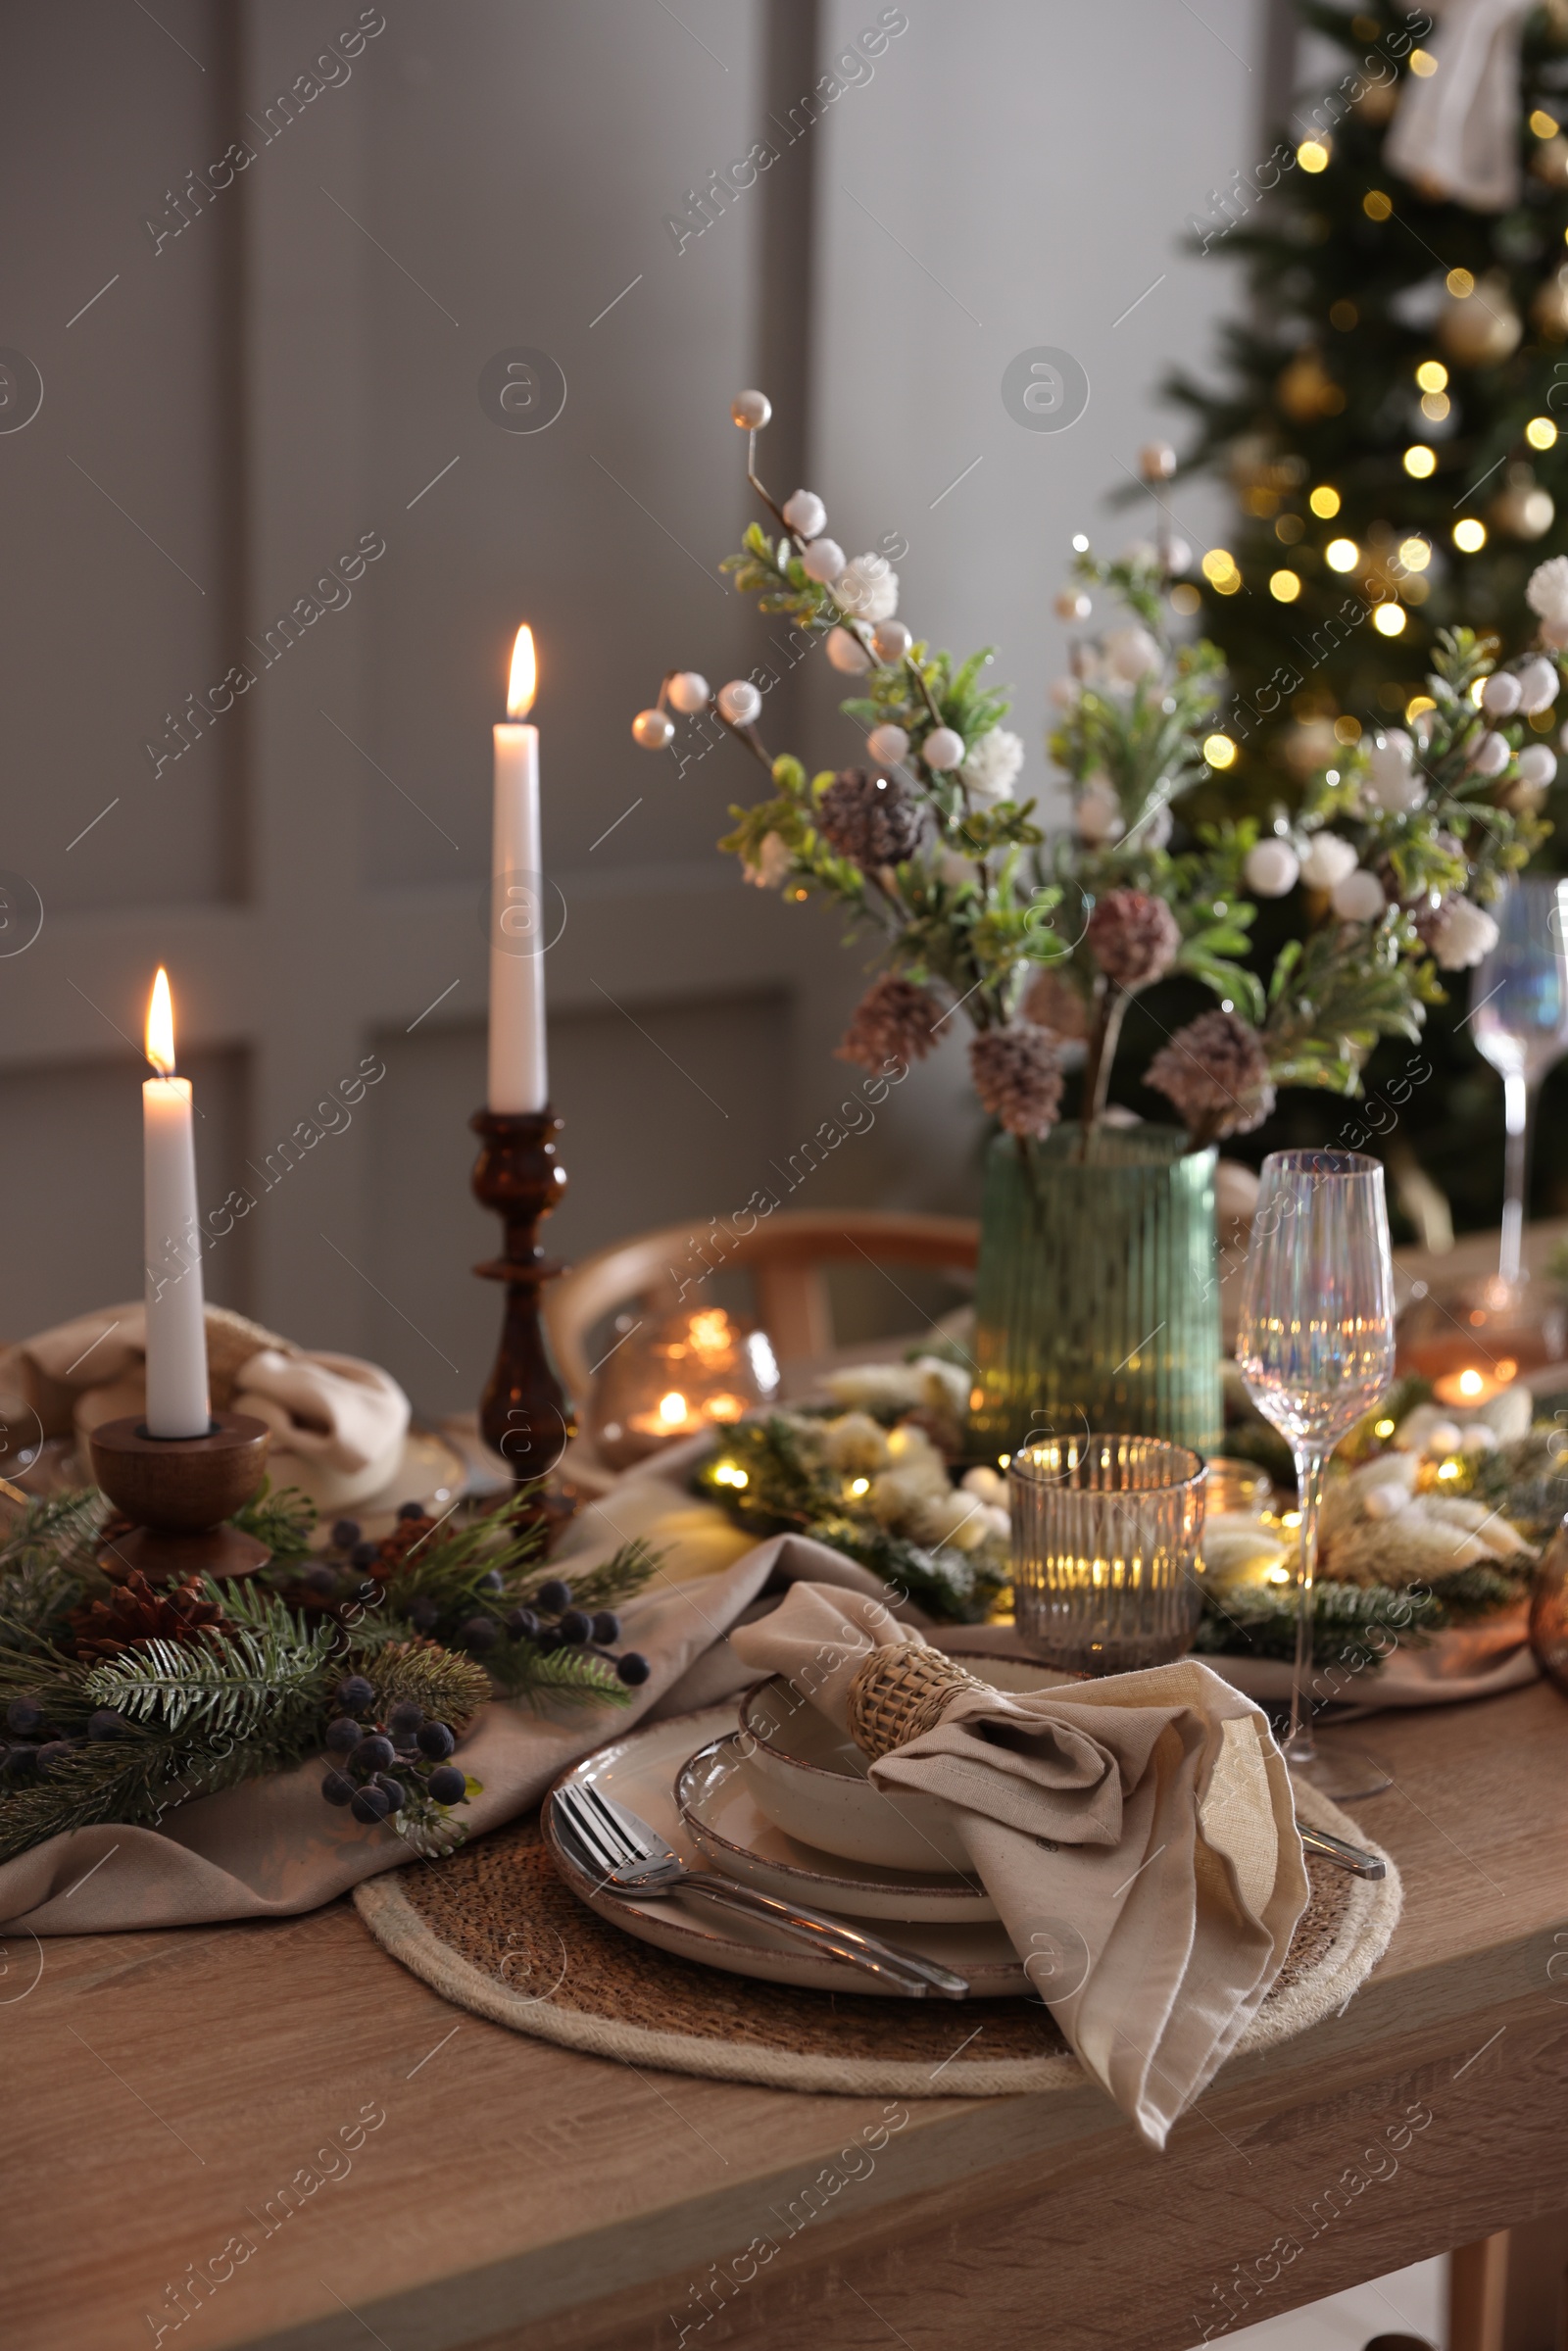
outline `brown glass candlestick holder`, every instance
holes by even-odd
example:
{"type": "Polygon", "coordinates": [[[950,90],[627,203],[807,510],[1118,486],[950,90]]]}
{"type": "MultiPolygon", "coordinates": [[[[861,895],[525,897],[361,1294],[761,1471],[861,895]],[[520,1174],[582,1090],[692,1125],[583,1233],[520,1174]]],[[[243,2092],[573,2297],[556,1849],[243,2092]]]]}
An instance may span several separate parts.
{"type": "Polygon", "coordinates": [[[475,1112],[469,1122],[483,1143],[471,1179],[475,1198],[502,1217],[505,1235],[504,1254],[475,1266],[476,1274],[508,1285],[500,1347],[480,1404],[480,1432],[518,1483],[541,1479],[557,1466],[576,1427],[571,1408],[550,1360],[540,1318],[540,1290],[563,1266],[547,1257],[537,1241],[537,1224],[560,1203],[567,1184],[554,1145],[563,1123],[548,1106],[537,1113],[475,1112]]]}
{"type": "Polygon", "coordinates": [[[134,1525],[128,1533],[115,1537],[111,1546],[119,1566],[142,1571],[150,1582],[162,1585],[203,1574],[224,1579],[253,1573],[271,1557],[268,1547],[256,1538],[223,1523],[261,1489],[271,1430],[256,1417],[225,1412],[215,1415],[206,1435],[185,1439],[156,1439],[135,1415],[105,1422],[90,1432],[89,1446],[94,1477],[105,1494],[134,1525]]]}

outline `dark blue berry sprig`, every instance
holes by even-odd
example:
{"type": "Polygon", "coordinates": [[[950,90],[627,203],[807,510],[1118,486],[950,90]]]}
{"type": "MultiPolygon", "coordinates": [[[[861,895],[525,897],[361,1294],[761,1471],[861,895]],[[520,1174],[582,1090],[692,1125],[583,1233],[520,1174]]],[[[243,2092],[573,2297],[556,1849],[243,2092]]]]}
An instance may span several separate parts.
{"type": "Polygon", "coordinates": [[[463,1769],[449,1762],[457,1742],[449,1725],[429,1717],[418,1701],[404,1697],[390,1706],[384,1722],[374,1718],[375,1690],[367,1677],[355,1673],[340,1683],[334,1695],[341,1711],[327,1726],[324,1742],[331,1760],[322,1780],[322,1795],[329,1804],[348,1808],[354,1820],[369,1827],[423,1803],[446,1808],[467,1801],[467,1781],[463,1769]]]}

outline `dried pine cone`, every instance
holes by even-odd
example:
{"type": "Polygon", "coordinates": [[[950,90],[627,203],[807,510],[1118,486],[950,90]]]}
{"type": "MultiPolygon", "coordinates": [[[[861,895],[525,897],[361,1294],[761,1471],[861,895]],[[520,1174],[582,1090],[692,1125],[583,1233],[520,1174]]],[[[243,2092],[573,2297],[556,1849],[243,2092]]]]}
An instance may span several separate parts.
{"type": "Polygon", "coordinates": [[[109,1595],[74,1610],[70,1620],[78,1658],[95,1661],[120,1655],[128,1647],[158,1638],[183,1642],[207,1631],[224,1632],[228,1629],[220,1606],[204,1595],[196,1579],[162,1592],[154,1588],[139,1570],[125,1572],[109,1595]]]}
{"type": "Polygon", "coordinates": [[[1052,1043],[1045,1029],[1024,1022],[977,1034],[970,1044],[971,1073],[980,1103],[1013,1136],[1041,1138],[1057,1121],[1063,1082],[1052,1043]]]}
{"type": "Polygon", "coordinates": [[[1086,938],[1105,978],[1126,990],[1140,989],[1162,977],[1172,967],[1182,941],[1174,914],[1163,900],[1135,889],[1112,890],[1099,901],[1087,924],[1086,938]]]}
{"type": "Polygon", "coordinates": [[[921,1059],[933,1049],[935,1024],[941,1016],[939,1004],[926,990],[891,971],[876,979],[858,1005],[835,1054],[873,1072],[891,1060],[907,1064],[921,1059]]]}
{"type": "Polygon", "coordinates": [[[815,826],[832,849],[868,871],[905,861],[918,845],[922,812],[900,778],[852,768],[839,775],[823,796],[815,813],[815,826]]]}
{"type": "Polygon", "coordinates": [[[1059,972],[1049,967],[1041,970],[1030,985],[1019,1007],[1020,1016],[1063,1040],[1085,1040],[1089,1032],[1089,1012],[1082,994],[1059,972]]]}
{"type": "Polygon", "coordinates": [[[1269,1115],[1275,1103],[1275,1089],[1270,1080],[1266,1053],[1260,1035],[1237,1014],[1217,1008],[1204,1013],[1176,1033],[1152,1060],[1144,1082],[1167,1096],[1199,1145],[1253,1130],[1269,1115]]]}

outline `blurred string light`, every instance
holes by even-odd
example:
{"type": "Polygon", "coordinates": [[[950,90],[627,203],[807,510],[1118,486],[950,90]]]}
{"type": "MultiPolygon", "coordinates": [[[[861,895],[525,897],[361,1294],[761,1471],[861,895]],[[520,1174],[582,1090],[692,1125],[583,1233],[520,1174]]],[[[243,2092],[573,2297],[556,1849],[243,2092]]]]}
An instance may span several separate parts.
{"type": "Polygon", "coordinates": [[[1435,360],[1429,360],[1420,364],[1415,370],[1415,379],[1422,392],[1441,393],[1446,389],[1448,381],[1448,371],[1443,364],[1435,360]]]}
{"type": "Polygon", "coordinates": [[[1429,446],[1417,443],[1406,449],[1402,461],[1405,471],[1415,479],[1426,479],[1435,471],[1437,462],[1435,453],[1429,446]]]}
{"type": "Polygon", "coordinates": [[[1456,268],[1448,271],[1446,282],[1447,292],[1458,300],[1466,298],[1474,292],[1475,280],[1471,273],[1462,268],[1456,268]]]}
{"type": "Polygon", "coordinates": [[[1216,732],[1205,738],[1203,745],[1203,756],[1210,767],[1217,769],[1227,769],[1237,761],[1238,748],[1235,742],[1225,734],[1216,732]]]}
{"type": "Polygon", "coordinates": [[[1406,624],[1406,612],[1396,602],[1386,602],[1375,607],[1372,616],[1374,627],[1385,636],[1394,637],[1401,634],[1406,624]]]}
{"type": "Polygon", "coordinates": [[[1327,168],[1331,155],[1331,148],[1327,141],[1309,137],[1301,143],[1298,149],[1297,160],[1301,169],[1309,173],[1319,173],[1327,168]]]}
{"type": "Polygon", "coordinates": [[[1362,209],[1367,218],[1378,222],[1388,220],[1393,212],[1392,200],[1384,191],[1374,189],[1367,191],[1362,200],[1362,209]]]}
{"type": "Polygon", "coordinates": [[[1325,560],[1331,569],[1340,572],[1348,572],[1354,568],[1359,560],[1359,550],[1355,542],[1346,537],[1338,537],[1330,542],[1325,552],[1325,560]]]}
{"type": "Polygon", "coordinates": [[[1477,517],[1467,516],[1455,523],[1451,534],[1455,545],[1463,553],[1470,554],[1478,552],[1485,546],[1488,534],[1484,523],[1477,517]]]}
{"type": "Polygon", "coordinates": [[[1330,519],[1340,513],[1341,499],[1337,490],[1328,485],[1318,485],[1310,492],[1308,503],[1312,513],[1321,518],[1330,519]]]}
{"type": "Polygon", "coordinates": [[[1269,581],[1270,594],[1278,601],[1290,604],[1298,598],[1301,588],[1301,581],[1296,572],[1288,568],[1280,568],[1272,574],[1269,581]]]}
{"type": "Polygon", "coordinates": [[[1557,428],[1552,418],[1543,416],[1539,416],[1530,419],[1525,428],[1525,438],[1534,449],[1543,450],[1552,447],[1557,439],[1557,428]]]}

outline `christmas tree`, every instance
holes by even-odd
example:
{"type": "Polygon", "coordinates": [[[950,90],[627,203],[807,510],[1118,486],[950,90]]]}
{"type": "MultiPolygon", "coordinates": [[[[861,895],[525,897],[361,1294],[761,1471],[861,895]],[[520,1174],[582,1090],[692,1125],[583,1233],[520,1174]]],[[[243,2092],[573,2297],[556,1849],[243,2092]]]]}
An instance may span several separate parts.
{"type": "MultiPolygon", "coordinates": [[[[1210,781],[1189,806],[1213,818],[1295,809],[1347,745],[1420,717],[1440,629],[1466,624],[1520,647],[1536,632],[1525,587],[1537,565],[1568,545],[1568,0],[1503,15],[1473,0],[1448,0],[1441,16],[1377,0],[1351,11],[1297,0],[1302,22],[1340,52],[1341,72],[1297,110],[1293,129],[1250,173],[1236,172],[1188,227],[1203,252],[1244,265],[1250,294],[1245,319],[1228,330],[1217,389],[1179,374],[1165,388],[1199,424],[1179,470],[1221,474],[1235,490],[1239,514],[1224,544],[1205,550],[1173,599],[1227,655],[1231,696],[1209,748],[1210,781]]],[[[1409,1093],[1387,1047],[1365,1071],[1366,1094],[1393,1123],[1370,1142],[1327,1097],[1290,1092],[1244,1155],[1295,1143],[1352,1142],[1388,1159],[1397,1238],[1415,1239],[1434,1179],[1461,1229],[1498,1221],[1502,1166],[1501,1086],[1471,1043],[1464,982],[1430,1012],[1421,1047],[1431,1076],[1409,1093]]],[[[1568,1069],[1558,1068],[1543,1105],[1532,1212],[1568,1210],[1568,1069]]],[[[1568,791],[1559,777],[1541,808],[1554,830],[1536,862],[1568,868],[1568,791]]],[[[1299,932],[1309,913],[1294,893],[1259,923],[1260,934],[1299,932]]],[[[1549,709],[1531,721],[1544,736],[1561,716],[1549,709]]]]}
{"type": "Polygon", "coordinates": [[[1351,13],[1299,0],[1301,18],[1345,54],[1345,73],[1297,118],[1310,126],[1222,192],[1189,224],[1204,251],[1245,261],[1250,283],[1250,316],[1227,333],[1225,380],[1217,391],[1179,375],[1166,388],[1200,423],[1182,469],[1224,473],[1241,507],[1230,544],[1208,550],[1179,599],[1228,655],[1233,698],[1224,730],[1236,748],[1210,794],[1214,812],[1293,804],[1302,784],[1368,725],[1405,723],[1422,709],[1437,629],[1461,622],[1520,643],[1535,625],[1523,597],[1530,572],[1568,543],[1568,5],[1538,8],[1498,27],[1496,13],[1454,1],[1435,36],[1432,16],[1381,3],[1351,13]]]}

